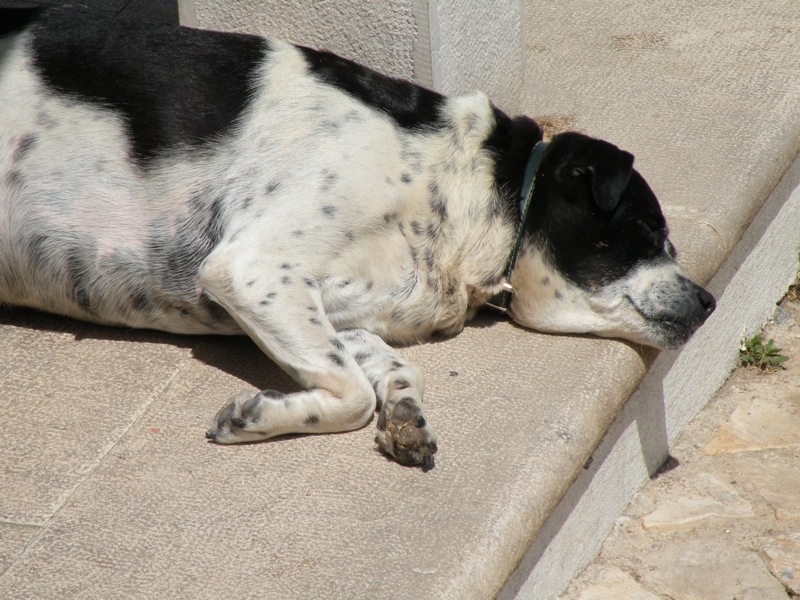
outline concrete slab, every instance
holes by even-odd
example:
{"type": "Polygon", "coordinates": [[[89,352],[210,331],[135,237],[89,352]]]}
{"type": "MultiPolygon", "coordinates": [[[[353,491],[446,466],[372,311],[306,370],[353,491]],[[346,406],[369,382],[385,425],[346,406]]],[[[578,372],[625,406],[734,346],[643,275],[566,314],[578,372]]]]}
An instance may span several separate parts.
{"type": "Polygon", "coordinates": [[[170,382],[189,358],[189,350],[159,334],[93,327],[33,312],[1,310],[0,315],[0,363],[3,367],[0,383],[0,408],[4,421],[4,431],[0,439],[2,466],[0,470],[0,521],[42,526],[85,479],[93,472],[124,433],[137,422],[149,404],[170,382]]]}
{"type": "Polygon", "coordinates": [[[440,450],[437,468],[426,474],[390,463],[374,450],[372,427],[344,435],[296,438],[237,447],[212,446],[202,438],[206,422],[225,398],[252,382],[285,390],[293,385],[246,340],[201,340],[193,350],[194,357],[78,489],[49,521],[48,526],[0,581],[0,596],[17,597],[199,597],[212,596],[285,598],[312,597],[383,597],[482,598],[499,588],[536,526],[549,512],[553,489],[567,489],[573,464],[585,459],[587,430],[598,436],[604,426],[598,414],[611,414],[621,397],[614,362],[637,362],[640,373],[645,367],[627,344],[575,338],[569,355],[550,362],[546,369],[533,369],[518,357],[559,353],[562,338],[532,334],[505,323],[482,320],[453,340],[406,349],[404,353],[423,367],[428,381],[428,415],[438,427],[440,450]],[[558,394],[530,392],[550,389],[552,378],[566,383],[558,394]],[[591,362],[596,365],[575,378],[574,365],[591,362]],[[494,349],[476,355],[475,348],[494,349]],[[590,361],[600,353],[606,360],[590,361]]]}

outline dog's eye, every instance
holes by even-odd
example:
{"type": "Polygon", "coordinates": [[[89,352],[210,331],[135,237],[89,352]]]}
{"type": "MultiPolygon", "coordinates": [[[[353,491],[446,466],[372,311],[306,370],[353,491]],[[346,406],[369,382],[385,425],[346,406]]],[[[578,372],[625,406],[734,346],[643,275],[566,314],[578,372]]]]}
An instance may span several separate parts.
{"type": "Polygon", "coordinates": [[[572,178],[580,179],[584,178],[586,174],[586,170],[580,167],[576,167],[572,169],[571,174],[572,178]]]}

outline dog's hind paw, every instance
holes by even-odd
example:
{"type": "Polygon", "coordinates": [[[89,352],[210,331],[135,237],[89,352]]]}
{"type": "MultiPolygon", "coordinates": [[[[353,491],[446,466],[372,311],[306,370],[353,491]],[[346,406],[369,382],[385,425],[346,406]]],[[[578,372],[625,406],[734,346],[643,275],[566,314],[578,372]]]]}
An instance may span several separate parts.
{"type": "Polygon", "coordinates": [[[379,415],[377,424],[378,432],[375,440],[381,450],[401,464],[414,466],[419,465],[425,470],[430,470],[435,466],[434,455],[438,450],[435,436],[426,419],[420,404],[413,397],[406,397],[394,403],[385,403],[379,415]]]}

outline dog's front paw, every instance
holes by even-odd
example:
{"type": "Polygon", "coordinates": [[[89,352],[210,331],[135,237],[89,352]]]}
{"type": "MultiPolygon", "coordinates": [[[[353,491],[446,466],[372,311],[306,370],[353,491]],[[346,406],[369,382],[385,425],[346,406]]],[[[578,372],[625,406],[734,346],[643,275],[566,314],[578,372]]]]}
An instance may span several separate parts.
{"type": "Polygon", "coordinates": [[[403,465],[421,465],[424,471],[431,469],[435,466],[434,455],[438,450],[435,436],[427,421],[421,406],[413,397],[406,397],[394,403],[385,403],[379,415],[377,424],[378,432],[375,440],[381,450],[403,465]]]}
{"type": "Polygon", "coordinates": [[[254,394],[250,391],[245,391],[238,395],[218,412],[214,420],[214,425],[205,434],[206,438],[220,444],[231,444],[264,440],[270,436],[265,430],[262,422],[264,401],[272,394],[279,393],[266,391],[254,394]]]}

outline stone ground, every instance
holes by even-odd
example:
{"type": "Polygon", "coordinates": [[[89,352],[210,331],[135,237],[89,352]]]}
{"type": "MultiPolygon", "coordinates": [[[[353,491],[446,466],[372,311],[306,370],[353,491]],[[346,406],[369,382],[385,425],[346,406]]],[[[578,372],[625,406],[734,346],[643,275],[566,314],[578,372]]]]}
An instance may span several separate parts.
{"type": "Polygon", "coordinates": [[[609,535],[598,557],[572,581],[560,600],[774,600],[800,597],[800,288],[792,286],[763,332],[764,340],[772,338],[789,358],[783,370],[762,373],[759,369],[738,367],[718,394],[684,431],[669,461],[634,498],[609,535]]]}

